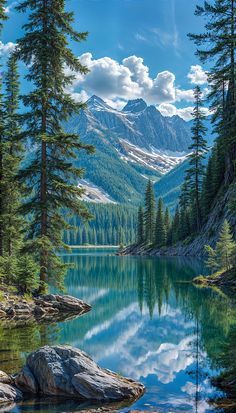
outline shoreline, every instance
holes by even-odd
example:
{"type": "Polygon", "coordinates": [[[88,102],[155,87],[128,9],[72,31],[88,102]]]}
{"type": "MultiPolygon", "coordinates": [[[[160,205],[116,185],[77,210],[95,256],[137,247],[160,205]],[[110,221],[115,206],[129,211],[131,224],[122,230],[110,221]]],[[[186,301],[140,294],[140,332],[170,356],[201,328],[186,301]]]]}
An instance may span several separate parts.
{"type": "Polygon", "coordinates": [[[199,276],[194,278],[192,282],[196,285],[208,287],[219,287],[223,288],[225,287],[233,289],[236,288],[236,280],[235,275],[236,277],[236,272],[235,268],[230,269],[232,270],[223,271],[225,270],[219,271],[208,276],[204,276],[200,275],[199,276]]]}
{"type": "Polygon", "coordinates": [[[68,246],[69,249],[110,249],[117,248],[118,250],[119,246],[117,245],[71,245],[73,246],[68,246]]]}
{"type": "Polygon", "coordinates": [[[18,294],[9,292],[7,285],[5,288],[0,287],[1,298],[0,307],[0,318],[1,322],[5,320],[10,321],[23,322],[31,321],[42,322],[63,321],[71,317],[76,317],[81,315],[90,311],[92,307],[85,302],[77,298],[68,295],[52,294],[48,294],[33,296],[29,298],[18,294]]]}

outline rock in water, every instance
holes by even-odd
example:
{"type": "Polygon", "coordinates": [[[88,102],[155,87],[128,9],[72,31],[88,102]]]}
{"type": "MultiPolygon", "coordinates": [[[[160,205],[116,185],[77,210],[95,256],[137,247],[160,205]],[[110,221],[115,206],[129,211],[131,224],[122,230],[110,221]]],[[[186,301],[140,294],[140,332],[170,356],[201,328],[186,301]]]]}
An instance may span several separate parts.
{"type": "Polygon", "coordinates": [[[12,384],[13,380],[9,375],[2,371],[0,371],[0,383],[7,384],[12,384]]]}
{"type": "Polygon", "coordinates": [[[27,359],[26,365],[18,375],[15,380],[17,387],[24,392],[50,396],[60,396],[73,398],[81,400],[100,401],[107,402],[137,399],[143,394],[145,389],[143,385],[132,380],[124,378],[108,370],[100,368],[88,355],[80,350],[71,347],[57,346],[50,347],[46,346],[29,355],[27,359]]]}
{"type": "Polygon", "coordinates": [[[0,405],[3,404],[7,404],[12,402],[21,401],[23,398],[22,392],[14,387],[10,385],[2,383],[0,383],[0,405]]]}

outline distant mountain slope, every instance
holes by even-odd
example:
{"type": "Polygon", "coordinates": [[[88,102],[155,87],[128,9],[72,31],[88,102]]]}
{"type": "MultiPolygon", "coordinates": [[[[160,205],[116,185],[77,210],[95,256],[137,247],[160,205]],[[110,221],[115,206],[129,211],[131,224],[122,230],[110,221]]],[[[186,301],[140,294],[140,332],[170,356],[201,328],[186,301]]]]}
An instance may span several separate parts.
{"type": "Polygon", "coordinates": [[[87,109],[83,113],[87,118],[88,122],[87,126],[95,125],[106,129],[116,134],[118,146],[120,138],[127,140],[134,145],[151,151],[152,149],[175,152],[187,152],[191,140],[189,124],[179,117],[175,116],[171,118],[163,117],[154,105],[149,106],[141,99],[133,100],[129,101],[122,111],[115,110],[105,103],[103,100],[96,96],[92,96],[87,103],[87,109]]]}
{"type": "Polygon", "coordinates": [[[122,111],[113,109],[97,96],[92,96],[87,103],[87,108],[71,118],[65,125],[67,131],[79,134],[84,142],[95,145],[96,151],[95,155],[89,156],[79,152],[76,163],[85,169],[85,179],[103,192],[115,202],[139,204],[143,195],[148,177],[156,181],[184,161],[191,138],[190,125],[177,116],[170,118],[163,117],[154,106],[149,106],[141,99],[129,101],[122,111]]]}
{"type": "MultiPolygon", "coordinates": [[[[181,187],[185,177],[185,172],[190,167],[187,159],[161,178],[159,181],[154,184],[154,188],[155,194],[157,198],[161,197],[166,205],[170,208],[171,212],[173,212],[177,204],[181,191],[181,187]]],[[[206,165],[210,154],[210,151],[204,160],[204,164],[206,165]]]]}
{"type": "Polygon", "coordinates": [[[177,201],[180,195],[181,190],[181,186],[184,180],[186,169],[189,167],[187,160],[175,168],[169,172],[169,173],[162,177],[162,179],[155,184],[154,187],[155,194],[157,198],[161,197],[166,205],[170,208],[172,213],[175,207],[176,207],[177,201]]]}

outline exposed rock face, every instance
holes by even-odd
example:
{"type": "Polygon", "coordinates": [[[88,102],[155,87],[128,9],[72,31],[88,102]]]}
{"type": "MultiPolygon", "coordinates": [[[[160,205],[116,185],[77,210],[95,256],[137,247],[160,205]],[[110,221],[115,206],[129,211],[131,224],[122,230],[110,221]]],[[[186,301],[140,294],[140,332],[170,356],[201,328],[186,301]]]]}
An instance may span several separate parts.
{"type": "Polygon", "coordinates": [[[27,320],[33,318],[37,320],[49,320],[60,321],[68,317],[68,315],[80,315],[91,310],[91,306],[76,298],[66,295],[61,295],[49,294],[40,296],[32,299],[32,301],[28,302],[22,297],[15,295],[10,295],[6,292],[4,295],[4,300],[0,304],[0,319],[7,318],[17,320],[27,320]]]}
{"type": "Polygon", "coordinates": [[[3,404],[8,404],[12,402],[20,401],[23,399],[23,395],[21,391],[11,385],[2,383],[0,381],[0,407],[2,403],[3,404]]]}
{"type": "Polygon", "coordinates": [[[144,386],[129,379],[123,378],[112,372],[101,368],[86,354],[80,350],[62,346],[54,346],[52,347],[46,346],[30,354],[27,359],[26,365],[16,377],[15,382],[18,388],[24,392],[49,396],[60,396],[83,400],[106,402],[137,399],[144,393],[144,386]]]}

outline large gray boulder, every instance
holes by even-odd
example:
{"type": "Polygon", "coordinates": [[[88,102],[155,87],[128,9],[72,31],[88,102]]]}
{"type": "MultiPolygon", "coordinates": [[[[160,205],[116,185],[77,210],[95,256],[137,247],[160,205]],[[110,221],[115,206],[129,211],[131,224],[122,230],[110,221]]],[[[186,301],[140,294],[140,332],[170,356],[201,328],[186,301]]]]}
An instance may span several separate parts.
{"type": "Polygon", "coordinates": [[[144,392],[144,386],[130,379],[124,378],[108,370],[101,368],[86,354],[78,349],[70,347],[58,346],[50,347],[46,346],[29,355],[25,366],[15,379],[16,386],[24,392],[49,396],[58,396],[67,397],[84,400],[110,402],[115,401],[130,400],[139,398],[144,392]]]}

